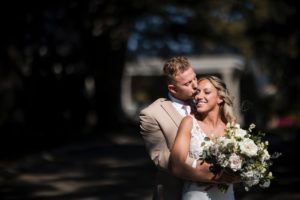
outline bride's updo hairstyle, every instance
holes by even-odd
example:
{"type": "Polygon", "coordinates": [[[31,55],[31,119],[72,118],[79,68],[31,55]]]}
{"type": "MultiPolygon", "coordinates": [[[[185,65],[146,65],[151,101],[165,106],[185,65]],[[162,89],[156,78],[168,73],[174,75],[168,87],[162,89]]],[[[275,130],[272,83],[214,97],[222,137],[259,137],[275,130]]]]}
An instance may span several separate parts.
{"type": "Polygon", "coordinates": [[[213,86],[217,89],[218,94],[224,102],[220,103],[220,109],[221,117],[225,119],[226,121],[231,123],[231,122],[235,123],[236,121],[236,117],[234,116],[233,109],[233,100],[228,90],[224,81],[219,78],[215,76],[206,76],[198,79],[198,83],[201,81],[206,80],[210,81],[213,86]]]}

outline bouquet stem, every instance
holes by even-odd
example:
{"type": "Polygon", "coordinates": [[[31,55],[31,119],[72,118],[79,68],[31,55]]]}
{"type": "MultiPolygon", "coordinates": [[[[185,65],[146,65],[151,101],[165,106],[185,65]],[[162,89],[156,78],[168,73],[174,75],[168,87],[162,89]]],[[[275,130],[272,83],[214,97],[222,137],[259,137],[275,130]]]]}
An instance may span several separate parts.
{"type": "Polygon", "coordinates": [[[229,185],[225,184],[218,184],[217,186],[219,190],[223,193],[226,193],[229,187],[229,185]]]}

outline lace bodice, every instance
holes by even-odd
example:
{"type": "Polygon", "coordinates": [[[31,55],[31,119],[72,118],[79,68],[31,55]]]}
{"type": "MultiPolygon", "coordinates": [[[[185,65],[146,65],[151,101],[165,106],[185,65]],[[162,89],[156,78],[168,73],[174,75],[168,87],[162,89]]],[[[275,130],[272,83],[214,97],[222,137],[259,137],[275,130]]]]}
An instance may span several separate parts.
{"type": "Polygon", "coordinates": [[[199,159],[199,155],[201,155],[203,150],[202,151],[201,144],[203,141],[204,143],[204,139],[206,136],[202,129],[200,127],[197,121],[194,116],[190,115],[191,116],[193,120],[193,124],[191,134],[190,147],[189,152],[189,156],[195,159],[199,159]]]}

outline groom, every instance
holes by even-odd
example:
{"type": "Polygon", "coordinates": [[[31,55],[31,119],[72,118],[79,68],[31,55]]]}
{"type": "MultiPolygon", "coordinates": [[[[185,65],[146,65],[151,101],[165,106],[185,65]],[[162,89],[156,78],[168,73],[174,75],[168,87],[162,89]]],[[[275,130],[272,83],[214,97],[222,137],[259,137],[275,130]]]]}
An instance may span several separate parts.
{"type": "Polygon", "coordinates": [[[146,148],[149,154],[151,159],[157,167],[156,185],[154,191],[153,199],[176,200],[180,200],[182,188],[182,179],[194,181],[200,181],[199,177],[206,173],[211,173],[207,164],[201,164],[194,159],[189,157],[186,160],[187,165],[185,170],[180,175],[180,179],[173,176],[168,168],[170,152],[174,142],[179,124],[184,116],[190,113],[190,106],[197,87],[197,80],[195,72],[186,57],[172,57],[164,64],[163,71],[167,81],[168,94],[167,98],[160,98],[141,111],[139,116],[140,122],[140,132],[144,140],[146,148]]]}

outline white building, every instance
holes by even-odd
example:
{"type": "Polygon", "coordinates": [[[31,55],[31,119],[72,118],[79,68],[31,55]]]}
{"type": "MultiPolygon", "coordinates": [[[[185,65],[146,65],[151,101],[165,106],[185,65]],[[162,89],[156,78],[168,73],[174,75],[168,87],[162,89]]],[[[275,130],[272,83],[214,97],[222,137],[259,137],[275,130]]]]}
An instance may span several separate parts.
{"type": "MultiPolygon", "coordinates": [[[[129,61],[126,63],[123,75],[121,89],[121,99],[122,109],[129,119],[136,121],[140,110],[157,98],[162,97],[166,97],[167,92],[165,82],[162,71],[163,66],[167,59],[163,59],[156,57],[140,57],[133,61],[129,61]]],[[[243,124],[243,119],[240,110],[240,72],[244,70],[245,64],[243,57],[235,55],[205,55],[201,56],[187,56],[195,71],[197,76],[206,75],[216,75],[224,80],[231,94],[234,98],[235,112],[238,118],[239,123],[243,124]]]]}

